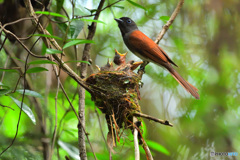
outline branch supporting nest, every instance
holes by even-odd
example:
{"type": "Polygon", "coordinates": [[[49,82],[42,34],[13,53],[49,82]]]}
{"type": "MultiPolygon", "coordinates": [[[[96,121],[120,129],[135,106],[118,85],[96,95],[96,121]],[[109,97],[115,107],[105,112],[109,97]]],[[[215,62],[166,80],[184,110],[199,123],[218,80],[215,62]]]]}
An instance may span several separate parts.
{"type": "Polygon", "coordinates": [[[145,118],[151,120],[152,120],[161,124],[173,127],[173,124],[166,120],[162,120],[148,115],[138,112],[134,112],[133,115],[137,117],[140,117],[145,118]]]}
{"type": "Polygon", "coordinates": [[[135,160],[140,160],[139,144],[138,139],[138,129],[136,127],[138,126],[134,124],[138,122],[138,120],[134,115],[133,119],[133,121],[134,127],[133,125],[134,130],[133,128],[134,141],[134,145],[135,151],[134,149],[135,153],[135,160]]]}

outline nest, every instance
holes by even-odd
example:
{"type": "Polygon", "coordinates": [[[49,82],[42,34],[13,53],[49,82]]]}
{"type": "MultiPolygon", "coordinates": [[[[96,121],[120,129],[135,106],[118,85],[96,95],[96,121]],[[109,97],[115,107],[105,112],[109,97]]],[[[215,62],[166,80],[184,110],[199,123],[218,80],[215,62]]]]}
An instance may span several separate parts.
{"type": "Polygon", "coordinates": [[[112,64],[108,64],[101,69],[98,73],[90,75],[86,80],[86,81],[90,88],[94,91],[91,96],[97,107],[104,113],[108,116],[112,116],[116,119],[113,120],[115,124],[121,129],[124,125],[127,129],[130,121],[132,122],[132,112],[140,112],[140,107],[138,101],[140,98],[139,87],[141,82],[138,75],[132,71],[132,66],[137,65],[132,60],[131,62],[124,64],[113,70],[112,64]]]}
{"type": "Polygon", "coordinates": [[[140,112],[140,107],[138,101],[140,99],[139,88],[140,79],[137,74],[132,72],[118,71],[100,71],[99,73],[91,75],[86,81],[91,86],[90,88],[95,91],[92,95],[92,99],[95,103],[98,108],[104,113],[109,116],[115,116],[115,121],[119,128],[123,128],[123,123],[126,129],[129,124],[130,120],[132,123],[132,112],[140,112]]]}
{"type": "MultiPolygon", "coordinates": [[[[85,80],[89,87],[93,92],[91,93],[92,99],[95,103],[95,104],[106,116],[107,123],[109,128],[108,139],[116,140],[116,136],[119,141],[120,130],[121,128],[128,129],[128,128],[133,129],[133,113],[140,112],[140,106],[138,100],[140,100],[140,94],[139,90],[141,83],[141,79],[137,74],[132,71],[137,68],[143,62],[138,62],[130,61],[125,64],[125,58],[126,54],[119,54],[117,51],[114,61],[119,67],[114,68],[112,63],[108,63],[104,66],[100,68],[98,73],[91,75],[85,80]]],[[[141,123],[138,123],[139,127],[141,123]]]]}

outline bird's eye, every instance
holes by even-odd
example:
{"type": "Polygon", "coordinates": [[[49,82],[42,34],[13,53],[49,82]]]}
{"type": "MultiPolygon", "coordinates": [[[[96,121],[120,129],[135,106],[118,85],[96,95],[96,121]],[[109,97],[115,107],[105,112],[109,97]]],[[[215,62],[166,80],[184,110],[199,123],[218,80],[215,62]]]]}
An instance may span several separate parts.
{"type": "Polygon", "coordinates": [[[127,23],[130,23],[133,22],[129,19],[128,18],[127,23]]]}

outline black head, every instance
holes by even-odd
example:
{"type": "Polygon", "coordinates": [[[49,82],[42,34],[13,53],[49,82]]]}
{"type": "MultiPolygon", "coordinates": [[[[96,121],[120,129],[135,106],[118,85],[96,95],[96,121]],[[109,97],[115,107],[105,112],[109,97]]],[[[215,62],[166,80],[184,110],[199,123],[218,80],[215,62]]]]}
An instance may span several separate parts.
{"type": "Polygon", "coordinates": [[[117,22],[121,32],[123,36],[127,33],[131,32],[135,30],[138,30],[138,28],[135,22],[131,19],[127,17],[123,17],[119,19],[116,19],[115,17],[115,19],[117,22]]]}

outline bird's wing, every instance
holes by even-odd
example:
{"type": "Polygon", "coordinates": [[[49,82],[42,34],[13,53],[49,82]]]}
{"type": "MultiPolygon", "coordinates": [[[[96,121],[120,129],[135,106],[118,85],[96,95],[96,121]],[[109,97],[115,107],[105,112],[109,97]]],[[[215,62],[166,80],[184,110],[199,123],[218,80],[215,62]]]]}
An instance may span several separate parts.
{"type": "Polygon", "coordinates": [[[141,31],[137,30],[131,33],[129,37],[129,41],[130,46],[138,46],[136,47],[135,48],[135,52],[137,52],[147,59],[149,59],[154,62],[163,65],[164,61],[166,63],[170,63],[176,66],[177,66],[159,46],[152,40],[143,33],[141,31]]]}

